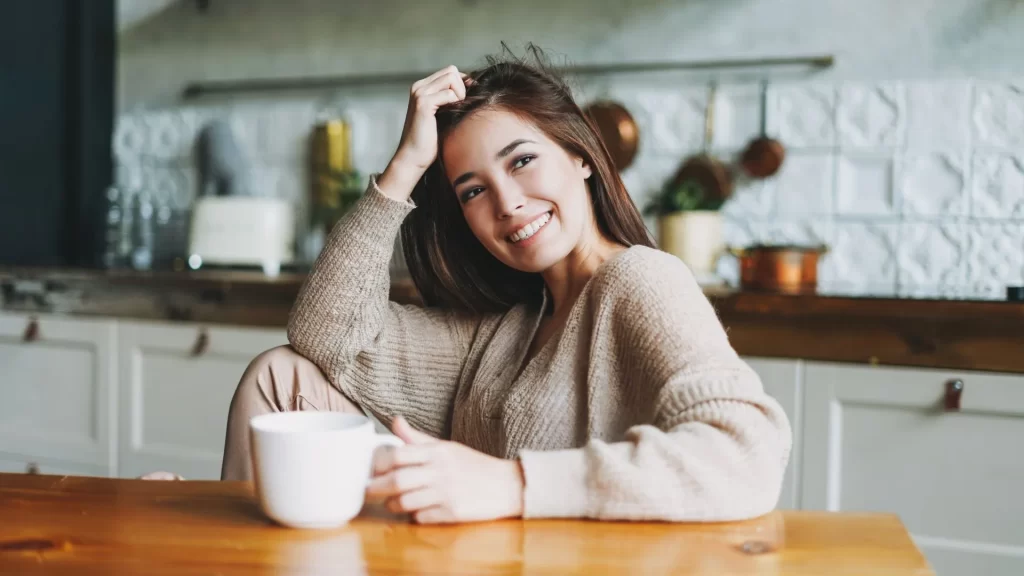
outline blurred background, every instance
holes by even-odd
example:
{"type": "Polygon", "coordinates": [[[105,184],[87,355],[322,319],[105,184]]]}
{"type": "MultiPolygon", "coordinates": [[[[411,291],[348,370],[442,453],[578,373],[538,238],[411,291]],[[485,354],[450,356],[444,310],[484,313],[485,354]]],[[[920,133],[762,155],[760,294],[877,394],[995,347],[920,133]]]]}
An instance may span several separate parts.
{"type": "MultiPolygon", "coordinates": [[[[661,247],[685,260],[706,288],[737,348],[785,406],[796,426],[797,442],[783,507],[889,510],[901,514],[942,574],[1017,574],[1024,570],[1024,534],[1006,509],[1024,512],[1018,493],[1024,473],[1013,438],[1024,433],[1024,308],[1024,0],[536,0],[374,0],[11,0],[0,8],[0,389],[0,468],[128,476],[168,468],[193,478],[217,477],[227,401],[249,358],[281,342],[288,309],[329,228],[362,192],[369,174],[383,170],[398,142],[410,83],[449,63],[471,71],[506,45],[520,57],[532,41],[566,74],[579,102],[599,126],[629,190],[661,247]]],[[[416,302],[396,245],[393,298],[416,302]]]]}

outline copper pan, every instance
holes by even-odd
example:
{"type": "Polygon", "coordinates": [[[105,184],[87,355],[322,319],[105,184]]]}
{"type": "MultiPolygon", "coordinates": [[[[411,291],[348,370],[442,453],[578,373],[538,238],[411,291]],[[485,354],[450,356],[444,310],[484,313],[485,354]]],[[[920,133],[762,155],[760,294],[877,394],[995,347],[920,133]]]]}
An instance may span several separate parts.
{"type": "Polygon", "coordinates": [[[619,103],[607,100],[599,100],[588,105],[584,110],[584,114],[590,118],[597,130],[610,154],[616,169],[621,172],[632,164],[638,152],[640,136],[639,128],[633,117],[625,107],[619,103]]]}
{"type": "Polygon", "coordinates": [[[687,157],[672,178],[672,186],[680,186],[683,182],[691,181],[696,182],[708,197],[724,200],[730,198],[734,190],[735,182],[735,176],[731,167],[710,152],[711,145],[713,140],[717,86],[713,82],[709,87],[708,101],[705,110],[703,152],[687,157]]]}

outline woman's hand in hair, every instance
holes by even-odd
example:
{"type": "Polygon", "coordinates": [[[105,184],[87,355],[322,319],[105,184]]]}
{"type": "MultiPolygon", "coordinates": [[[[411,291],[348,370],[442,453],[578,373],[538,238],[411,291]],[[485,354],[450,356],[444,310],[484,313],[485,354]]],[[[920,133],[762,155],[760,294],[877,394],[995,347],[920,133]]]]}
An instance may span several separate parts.
{"type": "Polygon", "coordinates": [[[523,512],[523,498],[524,480],[519,462],[492,457],[455,442],[438,440],[415,430],[403,418],[397,417],[392,425],[392,431],[406,442],[405,446],[379,450],[374,459],[373,477],[367,489],[367,498],[386,498],[388,510],[397,513],[410,513],[417,523],[451,523],[489,520],[521,516],[523,512]]]}
{"type": "Polygon", "coordinates": [[[411,88],[407,113],[400,143],[393,158],[377,183],[382,191],[390,197],[404,201],[409,197],[415,184],[437,156],[438,149],[435,113],[441,106],[461,100],[466,96],[466,75],[459,72],[455,66],[450,66],[414,83],[411,88]]]}

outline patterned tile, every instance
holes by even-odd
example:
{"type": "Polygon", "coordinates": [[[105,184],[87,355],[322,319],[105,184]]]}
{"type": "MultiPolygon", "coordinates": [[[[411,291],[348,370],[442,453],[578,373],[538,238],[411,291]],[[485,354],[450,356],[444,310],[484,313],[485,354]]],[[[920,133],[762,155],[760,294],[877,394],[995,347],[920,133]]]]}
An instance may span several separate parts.
{"type": "Polygon", "coordinates": [[[790,148],[825,147],[834,146],[836,141],[835,120],[836,94],[834,88],[824,85],[781,85],[769,87],[768,132],[777,136],[790,148]]]}
{"type": "Polygon", "coordinates": [[[776,187],[767,185],[766,181],[758,180],[742,180],[737,182],[733,194],[722,208],[724,214],[734,217],[764,218],[773,215],[775,206],[774,193],[776,187]]]}
{"type": "Polygon", "coordinates": [[[964,285],[965,239],[965,227],[963,223],[952,221],[945,222],[905,222],[901,224],[897,279],[900,288],[939,286],[960,286],[964,285]]]}
{"type": "Polygon", "coordinates": [[[1009,84],[985,82],[976,85],[975,102],[973,117],[975,145],[998,148],[1018,148],[1024,146],[1024,84],[1009,84]]]}
{"type": "Polygon", "coordinates": [[[897,201],[894,183],[894,169],[895,161],[892,153],[879,153],[871,154],[865,153],[843,152],[838,159],[838,164],[836,213],[842,215],[873,216],[889,216],[897,213],[897,201]]]}
{"type": "MultiPolygon", "coordinates": [[[[722,230],[724,243],[728,247],[740,248],[749,246],[755,243],[753,232],[750,229],[748,220],[739,218],[731,218],[727,216],[723,218],[722,230]]],[[[716,275],[729,285],[738,286],[739,282],[739,260],[729,252],[725,252],[718,261],[716,269],[716,275]]]]}
{"type": "Polygon", "coordinates": [[[641,145],[654,153],[670,153],[683,154],[703,148],[704,139],[704,120],[707,97],[707,90],[689,88],[678,90],[646,89],[639,92],[625,104],[634,115],[641,133],[641,145]]]}
{"type": "Polygon", "coordinates": [[[622,180],[635,204],[642,211],[651,198],[659,191],[680,165],[680,159],[674,156],[640,153],[632,165],[620,174],[622,180]]]}
{"type": "Polygon", "coordinates": [[[186,108],[145,113],[142,118],[146,133],[145,155],[165,160],[184,159],[192,156],[198,127],[197,123],[198,117],[194,111],[186,108]]]}
{"type": "Polygon", "coordinates": [[[400,139],[406,111],[406,103],[396,98],[387,99],[353,99],[338,108],[338,116],[345,119],[350,124],[352,144],[352,161],[354,168],[366,174],[383,170],[395,151],[400,139]]]}
{"type": "Polygon", "coordinates": [[[715,150],[725,152],[739,152],[755,137],[760,134],[761,114],[760,89],[758,85],[724,85],[717,88],[712,147],[715,150]]]}
{"type": "Polygon", "coordinates": [[[122,190],[137,190],[143,185],[143,166],[141,162],[135,159],[119,157],[115,165],[114,172],[114,182],[115,186],[122,190]]]}
{"type": "Polygon", "coordinates": [[[1024,157],[1003,154],[980,152],[974,156],[971,187],[972,211],[975,216],[1004,218],[1013,217],[1019,218],[1024,217],[1024,157]]]}
{"type": "Polygon", "coordinates": [[[258,153],[261,158],[280,159],[304,159],[308,157],[312,132],[315,120],[317,108],[313,100],[276,103],[263,108],[258,120],[258,135],[257,139],[258,153]]]}
{"type": "Polygon", "coordinates": [[[927,216],[964,215],[968,212],[968,201],[964,160],[951,156],[931,154],[907,154],[904,159],[901,182],[903,214],[927,216]]]}
{"type": "Polygon", "coordinates": [[[1018,222],[1010,223],[976,222],[968,225],[968,241],[967,276],[969,287],[975,293],[1004,299],[1007,285],[1024,285],[1024,223],[1018,222]]]}
{"type": "Polygon", "coordinates": [[[832,153],[818,153],[804,152],[788,154],[780,172],[765,183],[776,201],[776,214],[783,216],[827,215],[832,214],[832,193],[834,182],[835,158],[832,153]]]}
{"type": "Polygon", "coordinates": [[[826,290],[851,294],[894,293],[896,288],[896,271],[899,224],[893,223],[840,222],[835,224],[835,239],[821,263],[821,284],[826,290]]]}
{"type": "Polygon", "coordinates": [[[140,115],[135,113],[121,115],[117,118],[113,136],[113,147],[114,155],[118,162],[133,163],[146,154],[147,134],[147,128],[140,115]]]}
{"type": "Polygon", "coordinates": [[[722,228],[723,240],[727,247],[746,247],[755,243],[756,239],[754,233],[751,229],[751,223],[749,220],[724,216],[722,224],[722,228]]]}
{"type": "Polygon", "coordinates": [[[905,128],[905,94],[901,86],[894,84],[888,84],[872,86],[866,85],[850,84],[842,87],[839,94],[837,114],[837,125],[841,146],[857,147],[896,146],[902,144],[905,128]]]}
{"type": "Polygon", "coordinates": [[[971,132],[970,125],[971,83],[966,80],[933,80],[913,82],[906,85],[907,109],[907,148],[916,152],[942,152],[955,156],[961,156],[966,152],[971,132]]]}
{"type": "Polygon", "coordinates": [[[147,192],[156,206],[168,206],[175,210],[187,209],[191,205],[197,194],[197,179],[194,169],[189,165],[177,165],[170,164],[149,166],[143,172],[143,183],[141,190],[147,192]]]}
{"type": "Polygon", "coordinates": [[[241,152],[245,162],[250,163],[257,163],[261,156],[261,126],[263,111],[262,106],[255,104],[248,103],[236,105],[226,112],[224,117],[241,152]]]}
{"type": "Polygon", "coordinates": [[[766,221],[754,221],[748,224],[756,242],[766,244],[786,244],[807,246],[818,245],[831,245],[834,235],[834,225],[830,218],[815,218],[813,219],[778,219],[766,221]]]}

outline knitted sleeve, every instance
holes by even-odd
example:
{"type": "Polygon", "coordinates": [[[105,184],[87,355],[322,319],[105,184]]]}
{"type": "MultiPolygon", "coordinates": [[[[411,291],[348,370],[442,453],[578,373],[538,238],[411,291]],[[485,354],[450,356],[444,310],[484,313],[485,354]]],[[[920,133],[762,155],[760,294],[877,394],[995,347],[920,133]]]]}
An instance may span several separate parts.
{"type": "Polygon", "coordinates": [[[526,483],[525,517],[585,517],[622,520],[712,521],[742,519],[762,515],[776,507],[792,441],[791,427],[780,405],[764,392],[760,379],[735,353],[715,312],[688,269],[676,258],[661,252],[648,251],[644,258],[628,259],[608,271],[595,309],[596,323],[609,334],[592,352],[614,369],[614,373],[627,375],[624,381],[606,384],[615,400],[603,402],[642,415],[616,443],[592,439],[581,449],[540,452],[523,451],[520,455],[526,483]]]}
{"type": "Polygon", "coordinates": [[[382,194],[373,176],[365,196],[337,223],[305,282],[292,309],[288,327],[288,340],[295,350],[315,363],[348,398],[386,423],[396,415],[404,415],[413,426],[436,437],[447,437],[456,387],[478,320],[458,313],[390,302],[390,260],[401,223],[414,206],[411,202],[398,202],[382,194]]]}

